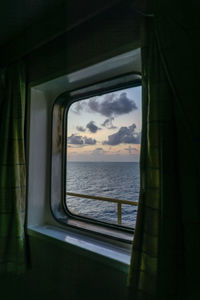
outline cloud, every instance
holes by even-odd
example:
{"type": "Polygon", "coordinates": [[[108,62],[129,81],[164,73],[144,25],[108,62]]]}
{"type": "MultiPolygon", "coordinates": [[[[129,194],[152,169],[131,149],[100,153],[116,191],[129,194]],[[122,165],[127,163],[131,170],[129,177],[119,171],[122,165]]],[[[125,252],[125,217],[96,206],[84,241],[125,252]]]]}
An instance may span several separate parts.
{"type": "Polygon", "coordinates": [[[116,129],[117,127],[112,124],[112,122],[114,119],[114,117],[111,117],[107,119],[100,125],[108,129],[116,129]]]}
{"type": "Polygon", "coordinates": [[[123,92],[118,97],[113,94],[109,94],[105,96],[103,102],[99,102],[97,99],[93,99],[89,100],[88,105],[91,110],[99,113],[107,117],[110,117],[114,115],[120,115],[125,114],[137,109],[135,102],[127,97],[127,93],[123,92]]]}
{"type": "Polygon", "coordinates": [[[135,152],[139,152],[137,148],[131,147],[129,144],[129,147],[124,149],[125,150],[126,150],[130,153],[128,154],[133,154],[135,152]]]}
{"type": "Polygon", "coordinates": [[[118,145],[123,143],[126,144],[140,144],[140,133],[137,133],[135,132],[136,126],[135,124],[130,125],[132,126],[126,127],[121,127],[117,132],[113,134],[108,136],[108,140],[103,142],[103,145],[118,145]]]}
{"type": "Polygon", "coordinates": [[[94,149],[92,152],[93,155],[97,155],[98,158],[100,156],[98,155],[103,155],[107,153],[109,151],[105,151],[103,148],[99,147],[99,148],[94,149]]]}
{"type": "Polygon", "coordinates": [[[68,144],[82,145],[83,143],[83,141],[82,136],[77,136],[73,134],[69,137],[68,138],[68,144]]]}
{"type": "Polygon", "coordinates": [[[76,126],[76,129],[81,132],[85,132],[87,130],[83,127],[81,126],[76,126]]]}
{"type": "Polygon", "coordinates": [[[92,145],[96,144],[96,140],[91,138],[84,137],[83,140],[84,138],[84,143],[88,145],[92,145]]]}
{"type": "Polygon", "coordinates": [[[82,137],[83,136],[79,136],[72,134],[69,138],[68,136],[67,142],[68,140],[68,144],[79,145],[94,145],[96,144],[96,140],[91,138],[87,138],[86,136],[82,137]]]}
{"type": "Polygon", "coordinates": [[[69,109],[73,110],[71,111],[77,114],[81,114],[80,113],[84,108],[87,104],[85,101],[77,101],[77,102],[72,104],[71,108],[69,109]]]}
{"type": "Polygon", "coordinates": [[[86,126],[86,128],[88,128],[91,133],[95,133],[99,130],[101,130],[101,128],[99,128],[96,126],[94,121],[90,121],[86,126]]]}

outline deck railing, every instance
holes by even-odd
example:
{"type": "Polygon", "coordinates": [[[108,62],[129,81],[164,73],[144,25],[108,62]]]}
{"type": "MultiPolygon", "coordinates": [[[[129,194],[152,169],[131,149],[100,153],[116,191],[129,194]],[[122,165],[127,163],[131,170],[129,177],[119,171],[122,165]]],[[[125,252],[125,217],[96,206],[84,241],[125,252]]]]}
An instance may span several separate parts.
{"type": "Polygon", "coordinates": [[[117,203],[117,210],[118,224],[120,225],[122,223],[122,219],[121,206],[123,204],[135,206],[138,206],[138,202],[131,201],[118,199],[112,198],[103,197],[97,196],[93,196],[82,194],[75,193],[69,192],[65,193],[70,196],[82,198],[85,198],[95,200],[105,201],[110,202],[117,203]]]}

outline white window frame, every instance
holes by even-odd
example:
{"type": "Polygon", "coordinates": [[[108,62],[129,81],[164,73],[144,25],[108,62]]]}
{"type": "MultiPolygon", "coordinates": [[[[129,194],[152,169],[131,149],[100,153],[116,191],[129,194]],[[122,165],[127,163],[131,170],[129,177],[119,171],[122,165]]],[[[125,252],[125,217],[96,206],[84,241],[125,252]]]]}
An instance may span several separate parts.
{"type": "MultiPolygon", "coordinates": [[[[80,248],[90,256],[92,252],[97,257],[104,257],[109,263],[118,261],[120,269],[124,265],[126,270],[129,263],[130,257],[131,245],[118,240],[114,240],[107,237],[94,234],[91,232],[78,229],[71,226],[66,226],[58,221],[59,216],[55,219],[52,214],[50,206],[52,196],[51,181],[51,141],[52,111],[55,100],[61,93],[83,86],[92,85],[100,81],[106,80],[113,77],[133,72],[139,76],[141,70],[140,59],[140,48],[110,59],[101,63],[95,65],[55,79],[41,84],[35,84],[30,86],[29,121],[27,128],[27,136],[28,146],[27,150],[28,170],[28,213],[27,220],[28,234],[33,235],[38,234],[44,238],[50,238],[54,240],[58,240],[68,247],[80,248]]],[[[59,181],[60,193],[62,193],[62,182],[59,181]]]]}
{"type": "Polygon", "coordinates": [[[106,222],[72,214],[67,208],[65,203],[66,197],[66,146],[67,116],[68,111],[72,103],[98,95],[100,95],[117,90],[128,88],[141,85],[141,76],[133,73],[121,76],[85,87],[80,86],[79,89],[68,91],[57,98],[54,104],[53,110],[52,131],[52,158],[51,181],[51,208],[53,216],[62,224],[80,229],[95,234],[101,235],[101,236],[119,240],[123,242],[132,243],[133,238],[134,228],[130,228],[122,225],[113,224],[106,222]]]}

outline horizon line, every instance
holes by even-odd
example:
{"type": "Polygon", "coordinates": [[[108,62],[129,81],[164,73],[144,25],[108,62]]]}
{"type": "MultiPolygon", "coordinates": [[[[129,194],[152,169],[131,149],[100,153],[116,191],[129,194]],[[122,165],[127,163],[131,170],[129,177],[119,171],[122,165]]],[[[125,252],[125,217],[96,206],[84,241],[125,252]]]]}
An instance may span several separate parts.
{"type": "Polygon", "coordinates": [[[139,163],[139,161],[77,161],[67,160],[67,162],[91,162],[95,163],[110,162],[121,162],[119,163],[123,162],[121,163],[127,163],[134,162],[135,164],[135,162],[139,163]]]}

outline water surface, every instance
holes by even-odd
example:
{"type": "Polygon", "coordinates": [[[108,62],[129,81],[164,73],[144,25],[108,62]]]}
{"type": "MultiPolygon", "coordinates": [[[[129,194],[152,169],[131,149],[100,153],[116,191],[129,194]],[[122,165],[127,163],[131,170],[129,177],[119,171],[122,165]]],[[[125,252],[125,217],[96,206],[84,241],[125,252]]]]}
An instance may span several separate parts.
{"type": "MultiPolygon", "coordinates": [[[[77,193],[98,196],[115,198],[132,201],[138,201],[140,183],[139,176],[139,163],[135,162],[67,162],[67,191],[77,193]]],[[[69,196],[66,198],[68,209],[75,214],[86,216],[95,219],[108,222],[115,223],[117,222],[117,204],[103,201],[80,198],[69,196]]],[[[134,227],[137,213],[137,206],[122,205],[122,224],[126,226],[134,227]]]]}

